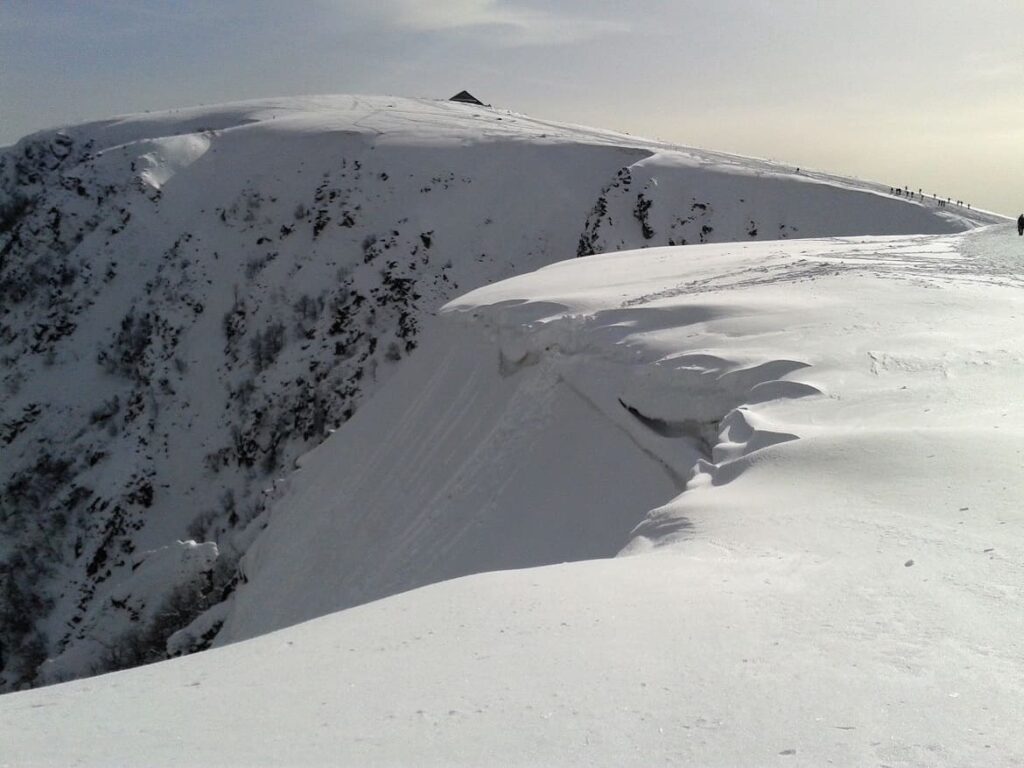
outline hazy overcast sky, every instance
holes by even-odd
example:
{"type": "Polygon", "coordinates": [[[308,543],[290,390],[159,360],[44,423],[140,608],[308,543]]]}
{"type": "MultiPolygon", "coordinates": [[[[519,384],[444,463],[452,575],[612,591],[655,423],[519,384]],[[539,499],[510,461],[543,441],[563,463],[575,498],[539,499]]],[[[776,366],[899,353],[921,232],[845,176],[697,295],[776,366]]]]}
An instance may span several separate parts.
{"type": "Polygon", "coordinates": [[[11,143],[32,130],[120,113],[266,96],[348,92],[447,97],[464,87],[493,105],[539,116],[612,128],[698,146],[774,158],[952,196],[1009,214],[1024,210],[1024,0],[446,0],[78,0],[0,0],[0,144],[11,143]]]}

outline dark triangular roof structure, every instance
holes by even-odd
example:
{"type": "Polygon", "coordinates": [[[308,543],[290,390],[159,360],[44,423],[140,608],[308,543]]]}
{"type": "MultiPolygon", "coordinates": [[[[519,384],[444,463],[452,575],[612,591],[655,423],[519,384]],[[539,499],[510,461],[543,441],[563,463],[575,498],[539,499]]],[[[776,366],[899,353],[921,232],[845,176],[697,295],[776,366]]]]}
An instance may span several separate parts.
{"type": "Polygon", "coordinates": [[[482,106],[488,106],[473,96],[467,90],[463,90],[458,93],[449,99],[451,101],[482,106]]]}

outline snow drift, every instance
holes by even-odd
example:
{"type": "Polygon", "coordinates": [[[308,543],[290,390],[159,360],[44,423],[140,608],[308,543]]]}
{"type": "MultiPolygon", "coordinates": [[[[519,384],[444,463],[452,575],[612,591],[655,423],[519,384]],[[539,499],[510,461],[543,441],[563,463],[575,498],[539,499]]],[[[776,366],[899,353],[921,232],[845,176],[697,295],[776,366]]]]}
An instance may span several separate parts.
{"type": "Polygon", "coordinates": [[[238,765],[652,765],[1009,765],[1024,760],[1018,717],[1024,698],[1017,673],[1024,643],[1015,603],[1024,588],[1024,516],[1022,512],[1024,421],[1019,410],[1024,352],[1016,328],[1024,310],[1018,237],[1006,225],[966,235],[810,240],[653,249],[568,261],[471,292],[450,303],[425,342],[353,419],[301,462],[272,507],[268,526],[242,562],[245,575],[221,635],[239,637],[479,567],[517,567],[437,583],[193,656],[98,678],[0,697],[0,761],[21,765],[197,764],[238,765]],[[562,563],[561,559],[599,557],[618,546],[620,557],[562,563]]]}

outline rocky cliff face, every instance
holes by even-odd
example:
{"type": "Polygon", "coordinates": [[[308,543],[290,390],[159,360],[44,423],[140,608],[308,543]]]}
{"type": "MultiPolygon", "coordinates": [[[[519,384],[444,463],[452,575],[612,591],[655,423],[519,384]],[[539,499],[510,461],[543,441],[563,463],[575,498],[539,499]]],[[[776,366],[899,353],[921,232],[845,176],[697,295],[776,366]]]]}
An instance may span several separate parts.
{"type": "Polygon", "coordinates": [[[416,347],[424,321],[457,292],[572,256],[651,245],[821,235],[952,231],[979,222],[881,196],[873,189],[824,177],[797,176],[767,164],[673,148],[465,105],[385,98],[335,97],[254,102],[130,117],[33,135],[0,156],[0,691],[129,666],[209,646],[219,630],[223,604],[238,583],[236,562],[265,523],[265,501],[274,483],[300,456],[342,425],[416,347]]]}

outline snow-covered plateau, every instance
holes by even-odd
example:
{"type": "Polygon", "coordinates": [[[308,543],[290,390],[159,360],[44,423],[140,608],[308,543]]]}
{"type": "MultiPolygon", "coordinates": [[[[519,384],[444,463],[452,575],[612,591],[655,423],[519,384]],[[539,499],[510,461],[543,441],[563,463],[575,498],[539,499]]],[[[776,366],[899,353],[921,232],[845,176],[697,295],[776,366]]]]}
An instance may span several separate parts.
{"type": "Polygon", "coordinates": [[[282,99],[136,116],[31,136],[0,155],[0,346],[4,387],[0,420],[0,677],[9,690],[211,649],[146,667],[0,696],[0,765],[1009,765],[1024,762],[1018,713],[1024,709],[1024,509],[1024,418],[1015,407],[1024,394],[1022,241],[1004,218],[838,177],[459,104],[378,97],[282,99]]]}

